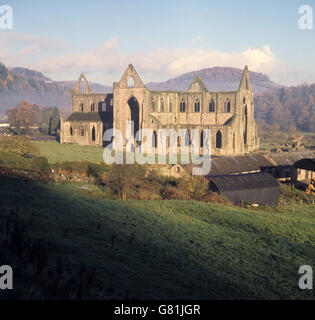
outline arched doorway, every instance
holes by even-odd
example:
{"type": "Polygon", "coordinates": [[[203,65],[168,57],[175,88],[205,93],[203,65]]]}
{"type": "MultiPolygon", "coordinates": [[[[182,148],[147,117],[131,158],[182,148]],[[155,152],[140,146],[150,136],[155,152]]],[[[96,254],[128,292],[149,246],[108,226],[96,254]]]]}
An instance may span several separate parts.
{"type": "Polygon", "coordinates": [[[129,100],[128,99],[128,103],[130,110],[130,121],[133,121],[134,126],[133,129],[132,134],[135,138],[136,133],[139,131],[139,104],[137,100],[134,96],[131,96],[129,100]]]}
{"type": "Polygon", "coordinates": [[[92,132],[92,141],[95,141],[95,128],[93,125],[92,132]]]}
{"type": "Polygon", "coordinates": [[[246,146],[247,142],[247,134],[248,118],[247,105],[245,105],[244,110],[244,143],[246,146]]]}

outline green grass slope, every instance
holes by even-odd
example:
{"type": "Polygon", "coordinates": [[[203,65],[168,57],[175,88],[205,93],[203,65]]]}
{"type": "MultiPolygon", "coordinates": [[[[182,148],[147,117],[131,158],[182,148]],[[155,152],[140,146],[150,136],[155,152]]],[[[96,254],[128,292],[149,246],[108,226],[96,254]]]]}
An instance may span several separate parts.
{"type": "MultiPolygon", "coordinates": [[[[0,226],[4,224],[4,217],[17,208],[19,217],[27,226],[28,231],[33,239],[46,239],[54,242],[56,246],[54,253],[69,260],[70,266],[84,262],[89,268],[95,267],[99,291],[98,295],[91,298],[115,299],[219,299],[314,299],[314,291],[303,291],[298,288],[299,266],[306,264],[315,266],[315,205],[297,205],[293,214],[290,206],[284,206],[278,209],[250,210],[236,207],[189,201],[119,201],[103,199],[102,190],[92,185],[50,183],[46,184],[31,182],[0,179],[0,226]],[[69,233],[65,235],[64,229],[69,227],[69,233]],[[97,228],[100,223],[103,227],[97,228]]],[[[17,291],[24,292],[28,284],[23,282],[14,284],[17,291]]]]}
{"type": "Polygon", "coordinates": [[[41,155],[47,158],[49,163],[54,163],[66,161],[84,161],[95,162],[95,163],[103,161],[103,148],[99,147],[91,146],[83,146],[72,144],[61,144],[56,141],[33,141],[33,143],[37,145],[40,149],[41,155]]]}

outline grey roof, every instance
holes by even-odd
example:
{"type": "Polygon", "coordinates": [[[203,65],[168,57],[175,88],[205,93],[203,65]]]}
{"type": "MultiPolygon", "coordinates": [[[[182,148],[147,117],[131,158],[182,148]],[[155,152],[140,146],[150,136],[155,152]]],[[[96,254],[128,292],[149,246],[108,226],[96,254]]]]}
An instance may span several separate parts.
{"type": "Polygon", "coordinates": [[[208,176],[224,175],[255,171],[259,171],[261,167],[267,166],[271,166],[273,165],[270,161],[265,158],[263,154],[257,154],[253,155],[240,156],[230,157],[217,157],[211,159],[211,168],[210,172],[208,176]]]}
{"type": "Polygon", "coordinates": [[[106,119],[105,118],[103,113],[95,112],[74,112],[68,117],[66,121],[77,121],[81,122],[86,121],[102,122],[106,119]]]}
{"type": "Polygon", "coordinates": [[[244,190],[258,189],[261,188],[278,187],[279,185],[276,179],[273,178],[270,174],[264,173],[252,173],[236,175],[232,175],[214,176],[209,178],[216,186],[219,191],[244,190]]]}
{"type": "Polygon", "coordinates": [[[300,160],[304,158],[313,158],[314,156],[314,152],[308,151],[303,152],[299,151],[301,152],[284,152],[274,153],[270,153],[266,156],[271,160],[272,163],[274,160],[275,164],[272,165],[274,166],[276,165],[281,166],[285,166],[292,165],[299,160],[300,160]]]}

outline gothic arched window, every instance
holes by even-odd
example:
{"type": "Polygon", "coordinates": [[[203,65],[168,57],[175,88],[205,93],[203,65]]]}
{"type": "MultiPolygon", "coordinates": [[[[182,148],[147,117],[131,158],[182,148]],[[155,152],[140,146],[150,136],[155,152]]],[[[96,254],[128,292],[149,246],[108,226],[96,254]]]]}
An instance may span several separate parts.
{"type": "Polygon", "coordinates": [[[216,148],[221,149],[222,147],[222,134],[220,130],[218,130],[216,134],[216,148]]]}
{"type": "Polygon", "coordinates": [[[164,112],[164,100],[165,99],[161,98],[160,107],[160,111],[163,112],[164,112]]]}
{"type": "Polygon", "coordinates": [[[152,100],[152,112],[155,112],[155,101],[153,97],[152,100]]]}
{"type": "Polygon", "coordinates": [[[157,148],[157,135],[156,131],[153,131],[152,138],[152,146],[153,148],[157,148]]]}
{"type": "Polygon", "coordinates": [[[127,87],[130,88],[134,88],[135,84],[134,78],[132,76],[130,77],[129,78],[127,82],[127,87]]]}
{"type": "Polygon", "coordinates": [[[181,99],[180,104],[180,112],[185,112],[185,103],[184,99],[181,99]]]}
{"type": "Polygon", "coordinates": [[[92,132],[92,141],[95,141],[95,128],[93,125],[92,132]]]}
{"type": "Polygon", "coordinates": [[[215,103],[213,99],[212,98],[209,104],[209,112],[215,112],[215,103]]]}
{"type": "Polygon", "coordinates": [[[200,103],[199,99],[196,99],[195,104],[195,112],[200,112],[200,103]]]}
{"type": "Polygon", "coordinates": [[[204,145],[204,135],[205,135],[203,130],[202,129],[200,136],[200,147],[203,147],[204,145]]]}
{"type": "Polygon", "coordinates": [[[231,112],[231,105],[229,99],[227,99],[224,106],[224,111],[227,112],[231,112]]]}

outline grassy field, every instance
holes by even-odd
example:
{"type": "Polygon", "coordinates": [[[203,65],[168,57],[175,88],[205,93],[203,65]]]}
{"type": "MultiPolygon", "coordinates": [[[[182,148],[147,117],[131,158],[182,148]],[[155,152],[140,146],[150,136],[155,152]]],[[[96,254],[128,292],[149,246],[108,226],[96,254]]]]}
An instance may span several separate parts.
{"type": "MultiPolygon", "coordinates": [[[[105,199],[102,188],[94,185],[47,183],[49,184],[4,179],[0,179],[0,223],[15,210],[28,228],[28,232],[33,239],[45,239],[56,243],[54,253],[69,261],[70,266],[85,262],[89,268],[95,267],[100,293],[92,298],[113,299],[226,299],[314,299],[314,291],[301,291],[298,286],[298,268],[304,264],[315,266],[315,205],[296,205],[294,212],[289,204],[281,207],[250,210],[237,207],[190,201],[119,201],[105,199]],[[69,228],[69,232],[65,236],[65,228],[69,228]],[[102,229],[96,228],[101,224],[102,229]]],[[[15,283],[16,292],[24,292],[26,284],[21,281],[15,283]]],[[[38,298],[35,293],[27,298],[38,298]]]]}
{"type": "MultiPolygon", "coordinates": [[[[54,163],[66,161],[87,161],[96,163],[103,162],[103,154],[104,148],[100,147],[90,146],[84,146],[73,144],[61,144],[56,141],[33,141],[39,148],[42,156],[46,157],[49,163],[53,164],[54,163]]],[[[166,157],[166,164],[169,160],[168,154],[166,157]]],[[[158,156],[156,154],[156,164],[158,160],[158,156]]],[[[178,157],[178,162],[180,162],[180,154],[178,157]]]]}
{"type": "Polygon", "coordinates": [[[65,161],[72,161],[83,160],[93,162],[103,162],[103,148],[99,147],[89,146],[81,146],[73,144],[61,144],[56,141],[34,141],[35,144],[39,146],[42,156],[46,157],[50,163],[55,163],[65,161]]]}

